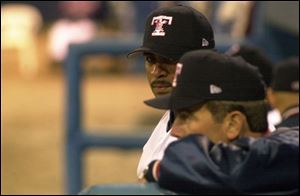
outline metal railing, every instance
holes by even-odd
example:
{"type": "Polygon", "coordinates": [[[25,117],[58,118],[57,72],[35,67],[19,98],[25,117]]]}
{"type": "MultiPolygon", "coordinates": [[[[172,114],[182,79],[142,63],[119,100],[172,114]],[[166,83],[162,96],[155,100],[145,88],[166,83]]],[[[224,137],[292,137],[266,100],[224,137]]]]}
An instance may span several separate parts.
{"type": "MultiPolygon", "coordinates": [[[[67,118],[66,149],[66,178],[67,194],[78,194],[82,188],[83,182],[83,169],[82,156],[85,150],[89,148],[95,147],[99,148],[114,147],[125,149],[141,148],[146,141],[148,135],[144,134],[136,135],[138,134],[130,135],[122,135],[96,134],[87,133],[87,132],[82,126],[82,122],[81,109],[82,105],[81,100],[82,95],[81,91],[82,75],[81,60],[85,55],[96,54],[125,55],[138,45],[136,41],[97,40],[92,42],[81,44],[74,44],[70,46],[68,56],[65,62],[65,66],[67,79],[67,108],[66,112],[67,118]]],[[[105,130],[101,130],[101,132],[106,132],[105,130]]]]}

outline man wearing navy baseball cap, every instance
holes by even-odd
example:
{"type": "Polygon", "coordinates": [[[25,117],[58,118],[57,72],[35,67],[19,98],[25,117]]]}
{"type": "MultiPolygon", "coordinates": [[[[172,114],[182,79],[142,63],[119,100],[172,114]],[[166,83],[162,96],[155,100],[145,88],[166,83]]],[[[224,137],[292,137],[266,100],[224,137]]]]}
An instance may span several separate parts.
{"type": "Polygon", "coordinates": [[[299,57],[292,57],[281,62],[274,68],[273,73],[273,77],[271,87],[268,92],[268,97],[270,102],[272,106],[278,109],[282,117],[282,122],[277,125],[277,127],[284,126],[289,126],[287,127],[295,126],[299,126],[299,57]]]}
{"type": "MultiPolygon", "coordinates": [[[[238,58],[232,58],[228,56],[219,54],[217,52],[206,50],[197,50],[185,54],[181,59],[177,65],[176,74],[173,83],[174,88],[171,94],[145,101],[146,105],[161,109],[170,109],[176,112],[176,118],[171,130],[171,134],[176,137],[182,137],[186,135],[184,131],[176,126],[182,123],[186,124],[185,120],[179,118],[190,114],[205,105],[210,112],[220,122],[224,120],[225,116],[229,114],[233,111],[237,112],[232,116],[242,122],[241,130],[236,130],[235,135],[230,132],[232,138],[228,138],[228,141],[235,139],[241,134],[252,133],[260,136],[268,131],[266,118],[267,110],[267,104],[265,100],[265,84],[262,79],[261,75],[256,67],[252,66],[242,59],[238,58]]],[[[213,142],[218,142],[218,139],[213,142]]]]}
{"type": "MultiPolygon", "coordinates": [[[[213,29],[204,15],[191,7],[179,5],[177,6],[165,7],[154,10],[147,18],[142,46],[134,50],[128,54],[129,57],[137,55],[143,55],[145,58],[145,66],[148,80],[153,93],[157,97],[171,93],[172,89],[172,82],[175,74],[176,64],[182,55],[190,50],[203,49],[213,49],[215,46],[213,29]]],[[[146,144],[143,148],[143,152],[140,159],[137,171],[138,176],[142,178],[142,173],[145,168],[152,160],[159,159],[162,157],[165,149],[169,143],[177,139],[177,138],[171,136],[169,131],[174,119],[174,113],[168,110],[157,125],[146,144]]]]}
{"type": "Polygon", "coordinates": [[[177,65],[176,74],[173,83],[174,89],[171,94],[144,101],[147,105],[161,109],[171,109],[175,111],[176,117],[171,130],[172,135],[181,139],[170,144],[167,148],[162,160],[152,161],[144,172],[146,181],[157,181],[160,187],[180,193],[187,194],[277,194],[297,194],[299,185],[299,127],[289,128],[281,128],[271,133],[267,131],[267,104],[265,100],[265,85],[257,68],[249,64],[241,58],[236,58],[206,50],[196,50],[184,54],[177,65]]]}
{"type": "MultiPolygon", "coordinates": [[[[259,70],[262,75],[263,79],[266,84],[267,88],[269,88],[271,83],[272,77],[272,72],[273,64],[270,58],[265,53],[263,49],[259,47],[249,43],[246,44],[245,43],[241,44],[234,44],[224,53],[231,56],[238,56],[242,58],[252,65],[256,66],[259,70]]],[[[277,124],[281,121],[281,116],[278,110],[269,106],[268,117],[269,128],[271,132],[272,131],[276,129],[275,126],[277,124]]]]}

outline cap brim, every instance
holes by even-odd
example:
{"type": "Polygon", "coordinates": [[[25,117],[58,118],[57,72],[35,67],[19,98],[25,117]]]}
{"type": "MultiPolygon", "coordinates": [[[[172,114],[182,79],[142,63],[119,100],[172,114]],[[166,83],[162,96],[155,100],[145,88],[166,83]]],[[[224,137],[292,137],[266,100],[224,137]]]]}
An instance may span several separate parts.
{"type": "Polygon", "coordinates": [[[170,104],[171,95],[169,94],[167,95],[163,95],[156,98],[151,99],[144,101],[145,104],[151,107],[153,107],[159,109],[171,109],[171,102],[170,104]]]}
{"type": "Polygon", "coordinates": [[[160,96],[156,98],[151,99],[144,101],[145,104],[151,107],[159,109],[172,110],[182,109],[191,107],[198,104],[202,103],[206,100],[205,99],[195,98],[188,97],[184,98],[183,97],[174,99],[174,97],[172,100],[172,92],[171,94],[160,96]]]}
{"type": "Polygon", "coordinates": [[[149,48],[143,47],[139,47],[141,48],[138,48],[127,54],[127,58],[133,57],[142,53],[155,53],[149,48]]]}
{"type": "Polygon", "coordinates": [[[180,55],[175,54],[177,55],[164,54],[161,52],[156,52],[155,50],[145,47],[142,47],[138,48],[127,54],[127,58],[135,57],[136,55],[140,55],[142,53],[148,53],[152,54],[166,58],[175,60],[179,60],[180,56],[180,55]]]}

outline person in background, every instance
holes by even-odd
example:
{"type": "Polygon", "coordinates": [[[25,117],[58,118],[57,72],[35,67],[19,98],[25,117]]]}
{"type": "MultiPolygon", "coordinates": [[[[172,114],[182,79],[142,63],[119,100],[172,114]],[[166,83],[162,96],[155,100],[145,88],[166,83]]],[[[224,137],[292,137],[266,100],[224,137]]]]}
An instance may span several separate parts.
{"type": "MultiPolygon", "coordinates": [[[[272,70],[274,66],[271,60],[265,55],[263,50],[253,45],[247,44],[233,44],[225,53],[225,54],[236,57],[239,56],[241,57],[249,63],[257,67],[262,75],[267,88],[269,88],[272,80],[272,70]]],[[[270,132],[275,130],[275,125],[281,122],[281,116],[278,110],[271,107],[271,104],[269,109],[268,116],[268,120],[270,132]]]]}
{"type": "Polygon", "coordinates": [[[282,118],[282,122],[276,126],[279,127],[284,127],[299,126],[299,57],[292,57],[279,63],[274,69],[273,76],[273,80],[270,88],[268,92],[268,98],[270,102],[273,107],[278,109],[280,113],[282,118]]]}
{"type": "Polygon", "coordinates": [[[107,3],[103,1],[58,1],[58,9],[59,19],[53,23],[49,30],[49,41],[48,46],[49,54],[52,60],[60,63],[64,61],[68,54],[68,48],[70,44],[77,44],[87,42],[97,37],[101,34],[107,30],[103,25],[108,18],[112,21],[114,17],[110,14],[111,10],[107,3]]]}

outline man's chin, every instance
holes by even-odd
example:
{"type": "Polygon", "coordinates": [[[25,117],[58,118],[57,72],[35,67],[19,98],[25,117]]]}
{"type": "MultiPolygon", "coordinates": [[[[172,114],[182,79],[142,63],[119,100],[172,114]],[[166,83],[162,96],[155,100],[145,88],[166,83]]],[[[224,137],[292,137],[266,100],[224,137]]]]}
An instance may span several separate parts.
{"type": "Polygon", "coordinates": [[[165,89],[167,90],[162,91],[162,90],[157,91],[153,90],[153,92],[155,96],[156,97],[157,97],[169,94],[171,93],[171,89],[169,90],[165,89]]]}

